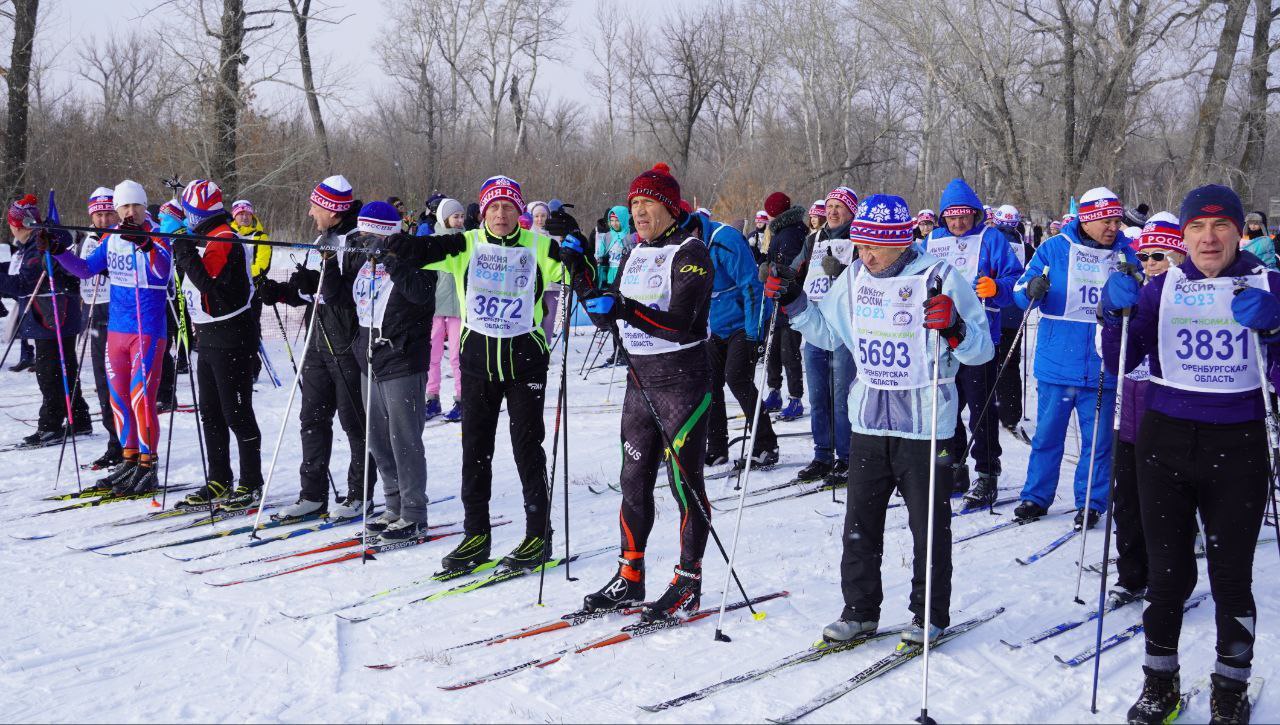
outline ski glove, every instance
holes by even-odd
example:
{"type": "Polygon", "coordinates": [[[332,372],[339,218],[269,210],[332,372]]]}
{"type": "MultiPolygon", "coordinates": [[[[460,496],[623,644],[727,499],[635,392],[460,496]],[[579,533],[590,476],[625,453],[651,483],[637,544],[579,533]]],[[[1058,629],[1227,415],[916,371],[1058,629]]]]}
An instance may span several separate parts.
{"type": "Polygon", "coordinates": [[[564,235],[560,245],[559,260],[571,273],[580,267],[585,259],[583,250],[586,243],[579,231],[573,230],[564,235]]]}
{"type": "Polygon", "coordinates": [[[1261,333],[1263,342],[1269,344],[1280,340],[1280,302],[1271,292],[1252,287],[1245,287],[1235,292],[1231,305],[1233,315],[1236,321],[1243,326],[1261,333]]]}
{"type": "Polygon", "coordinates": [[[47,252],[54,256],[61,254],[67,251],[70,246],[70,238],[68,233],[63,230],[41,230],[36,233],[35,243],[37,249],[42,252],[47,252]]]}
{"type": "Polygon", "coordinates": [[[1104,312],[1113,315],[1118,315],[1122,310],[1132,307],[1139,302],[1141,288],[1140,283],[1133,276],[1117,271],[1110,275],[1103,287],[1101,297],[1101,305],[1104,312]]]}
{"type": "Polygon", "coordinates": [[[255,288],[257,292],[259,300],[264,304],[269,305],[274,305],[282,301],[283,297],[280,283],[263,276],[260,280],[255,282],[255,288]]]}
{"type": "Polygon", "coordinates": [[[821,264],[824,274],[828,277],[834,278],[839,276],[844,270],[846,266],[842,264],[834,255],[828,253],[822,260],[821,264]]]}
{"type": "Polygon", "coordinates": [[[990,276],[983,276],[977,282],[975,288],[976,295],[981,299],[989,299],[996,296],[998,289],[996,282],[990,276]]]}
{"type": "Polygon", "coordinates": [[[415,244],[413,236],[403,232],[398,232],[385,238],[382,242],[381,246],[383,251],[389,255],[395,255],[407,262],[413,255],[415,244]]]}
{"type": "Polygon", "coordinates": [[[289,284],[297,290],[300,295],[315,295],[317,291],[320,280],[320,274],[318,270],[309,269],[299,264],[296,271],[292,273],[289,279],[289,284]]]}
{"type": "Polygon", "coordinates": [[[573,233],[579,232],[580,227],[576,219],[561,207],[561,208],[549,214],[545,227],[546,233],[550,236],[558,238],[564,238],[573,233]]]}
{"type": "Polygon", "coordinates": [[[121,238],[135,245],[139,251],[149,252],[153,245],[152,238],[145,234],[143,228],[139,225],[129,222],[125,222],[116,227],[121,237],[121,238]]]}
{"type": "Polygon", "coordinates": [[[765,281],[764,292],[765,296],[775,300],[784,307],[795,301],[799,296],[801,292],[800,286],[796,282],[796,272],[787,265],[779,264],[774,264],[769,267],[768,275],[765,281]]]}
{"type": "Polygon", "coordinates": [[[1032,278],[1027,284],[1026,289],[1026,295],[1032,301],[1042,300],[1047,294],[1050,288],[1050,283],[1047,276],[1040,275],[1032,278]]]}
{"type": "Polygon", "coordinates": [[[583,304],[588,313],[592,316],[598,326],[608,326],[621,315],[623,304],[621,294],[615,290],[605,290],[584,299],[583,304]]]}
{"type": "Polygon", "coordinates": [[[928,329],[936,330],[947,343],[951,349],[955,349],[963,340],[965,336],[965,327],[963,321],[957,314],[954,302],[951,297],[943,294],[937,294],[926,301],[924,327],[928,329]]]}

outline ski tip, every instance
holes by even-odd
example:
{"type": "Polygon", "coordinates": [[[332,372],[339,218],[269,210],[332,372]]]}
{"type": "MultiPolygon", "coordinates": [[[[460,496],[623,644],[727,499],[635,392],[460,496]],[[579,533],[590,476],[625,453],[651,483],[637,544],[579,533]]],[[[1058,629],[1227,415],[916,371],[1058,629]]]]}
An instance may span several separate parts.
{"type": "Polygon", "coordinates": [[[1025,566],[1031,563],[1020,558],[1015,558],[1015,561],[1019,564],[1025,566]]]}
{"type": "Polygon", "coordinates": [[[1065,666],[1070,666],[1070,663],[1064,659],[1060,656],[1055,654],[1054,656],[1054,660],[1061,664],[1065,666]]]}
{"type": "Polygon", "coordinates": [[[1004,639],[1000,639],[999,641],[1011,649],[1020,649],[1023,645],[1016,643],[1012,643],[1004,639]]]}
{"type": "Polygon", "coordinates": [[[765,619],[768,614],[764,611],[758,611],[753,614],[753,619],[756,621],[761,621],[765,619]]]}
{"type": "Polygon", "coordinates": [[[661,711],[661,708],[656,706],[650,705],[639,705],[638,707],[642,710],[655,713],[661,711]]]}
{"type": "Polygon", "coordinates": [[[389,670],[394,669],[396,665],[388,663],[383,664],[379,664],[365,665],[366,668],[376,670],[389,670]]]}

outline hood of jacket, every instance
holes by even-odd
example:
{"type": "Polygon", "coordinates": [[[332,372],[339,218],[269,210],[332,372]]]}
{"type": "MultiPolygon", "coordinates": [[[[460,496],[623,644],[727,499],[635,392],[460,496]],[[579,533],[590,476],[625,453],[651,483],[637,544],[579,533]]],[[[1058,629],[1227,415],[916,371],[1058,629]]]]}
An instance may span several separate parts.
{"type": "Polygon", "coordinates": [[[607,227],[611,243],[616,244],[624,243],[626,238],[630,232],[630,214],[628,208],[622,205],[618,205],[610,208],[605,220],[607,225],[609,220],[608,216],[616,216],[620,223],[620,231],[614,231],[611,226],[607,227]]]}
{"type": "Polygon", "coordinates": [[[792,207],[776,217],[769,222],[769,229],[772,234],[776,234],[781,230],[791,226],[799,225],[808,230],[807,223],[807,210],[802,207],[796,206],[792,207]]]}
{"type": "Polygon", "coordinates": [[[983,211],[983,206],[979,197],[967,183],[961,178],[954,178],[945,188],[940,198],[938,210],[939,218],[947,208],[954,206],[966,206],[974,209],[977,214],[981,215],[983,211]]]}
{"type": "Polygon", "coordinates": [[[465,230],[461,228],[447,228],[445,223],[448,218],[454,214],[463,214],[465,218],[465,209],[460,202],[451,198],[445,198],[438,203],[436,215],[437,221],[432,230],[438,234],[459,233],[465,230]]]}

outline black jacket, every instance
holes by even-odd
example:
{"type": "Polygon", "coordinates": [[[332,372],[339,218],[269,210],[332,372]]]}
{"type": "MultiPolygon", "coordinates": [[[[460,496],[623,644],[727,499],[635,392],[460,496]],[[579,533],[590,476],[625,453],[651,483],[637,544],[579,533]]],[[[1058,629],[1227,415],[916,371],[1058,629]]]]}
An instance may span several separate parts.
{"type": "MultiPolygon", "coordinates": [[[[352,353],[358,333],[358,325],[354,305],[330,304],[326,295],[325,302],[317,306],[320,311],[317,328],[311,336],[311,352],[339,355],[352,353]]],[[[264,280],[260,296],[265,304],[282,303],[297,307],[306,307],[305,324],[309,325],[315,309],[313,288],[320,274],[314,270],[304,270],[300,268],[287,282],[264,280]]],[[[360,204],[357,200],[336,226],[317,237],[316,243],[337,246],[343,244],[345,237],[355,230],[360,204]]],[[[332,254],[322,261],[325,281],[341,276],[348,264],[354,264],[357,272],[364,258],[354,259],[357,255],[332,254]],[[343,256],[353,256],[351,261],[342,260],[343,256]]]]}
{"type": "MultiPolygon", "coordinates": [[[[380,260],[394,285],[383,316],[383,326],[374,330],[372,369],[375,380],[389,380],[423,372],[427,369],[430,352],[431,323],[434,314],[436,274],[405,262],[393,254],[380,260]]],[[[360,270],[369,257],[363,254],[350,252],[345,254],[341,271],[335,274],[327,273],[321,291],[325,301],[324,307],[349,308],[354,316],[356,309],[353,289],[360,270]]],[[[369,329],[358,325],[355,340],[355,353],[358,359],[365,361],[369,343],[369,329]]],[[[348,248],[364,248],[369,235],[353,233],[347,237],[348,248]]]]}
{"type": "MultiPolygon", "coordinates": [[[[245,248],[229,225],[229,218],[224,212],[210,217],[190,232],[196,235],[223,237],[229,242],[207,242],[203,256],[198,255],[194,242],[178,239],[173,242],[174,259],[180,273],[200,291],[202,309],[212,317],[219,317],[244,307],[251,294],[252,284],[246,260],[245,248]]],[[[214,322],[202,323],[195,321],[197,348],[225,348],[256,349],[259,341],[257,324],[247,308],[231,317],[214,322]]]]}

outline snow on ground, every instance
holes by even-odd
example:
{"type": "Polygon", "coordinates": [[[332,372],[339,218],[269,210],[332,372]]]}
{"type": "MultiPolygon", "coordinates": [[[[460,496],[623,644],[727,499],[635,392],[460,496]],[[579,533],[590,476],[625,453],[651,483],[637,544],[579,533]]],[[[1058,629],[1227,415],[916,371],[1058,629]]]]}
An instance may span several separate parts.
{"type": "MultiPolygon", "coordinates": [[[[240,586],[213,588],[207,583],[279,568],[284,563],[258,564],[199,576],[157,551],[112,558],[67,549],[155,527],[103,528],[107,523],[155,510],[148,502],[129,502],[34,518],[30,514],[59,504],[39,500],[54,491],[57,449],[0,453],[0,514],[8,534],[57,533],[39,542],[1,537],[0,701],[6,721],[357,721],[743,722],[775,717],[890,651],[893,641],[879,641],[664,713],[650,714],[638,709],[803,649],[840,610],[839,567],[842,506],[823,493],[746,510],[738,556],[739,573],[751,595],[786,589],[791,596],[762,605],[768,617],[757,623],[744,610],[725,616],[729,644],[713,641],[715,622],[709,619],[463,691],[443,692],[438,686],[522,662],[617,631],[619,619],[598,621],[560,633],[434,657],[385,672],[363,666],[423,653],[554,618],[606,581],[616,567],[612,552],[572,564],[570,582],[563,567],[547,573],[543,608],[536,606],[539,580],[535,576],[354,624],[327,614],[298,622],[280,615],[318,612],[431,574],[457,538],[386,554],[364,565],[354,561],[240,586]]],[[[1092,625],[1013,653],[1004,644],[1088,611],[1073,601],[1078,543],[1073,542],[1029,567],[1014,563],[1067,530],[1069,518],[1057,517],[955,546],[953,622],[996,605],[1009,608],[1002,617],[936,650],[931,663],[930,714],[944,722],[1113,722],[1121,719],[1141,687],[1142,638],[1104,655],[1098,716],[1088,711],[1092,666],[1067,669],[1051,655],[1071,655],[1093,642],[1092,625]]],[[[570,398],[572,550],[617,546],[617,493],[600,487],[615,478],[621,460],[616,434],[625,373],[619,369],[609,405],[609,369],[576,375],[591,336],[582,328],[571,342],[570,398]]],[[[917,661],[867,685],[807,718],[815,722],[907,721],[919,714],[921,669],[917,661]]],[[[906,621],[911,551],[903,508],[888,512],[883,625],[906,621]]],[[[499,426],[492,511],[518,521],[495,530],[495,555],[512,548],[522,533],[520,496],[505,425],[499,426]]],[[[0,372],[0,441],[11,442],[34,429],[35,376],[0,372]]],[[[427,429],[430,495],[458,494],[460,429],[434,422],[427,429]]],[[[662,483],[648,561],[650,597],[659,595],[675,558],[677,509],[662,483]]],[[[1213,609],[1210,601],[1187,614],[1183,643],[1183,678],[1188,684],[1211,671],[1213,653],[1213,609]]],[[[195,483],[201,475],[192,414],[177,413],[169,474],[171,483],[195,483]]],[[[1257,584],[1260,624],[1255,675],[1272,676],[1277,617],[1276,584],[1262,575],[1257,584]]],[[[299,451],[295,409],[290,415],[270,499],[293,500],[299,451]]],[[[265,378],[255,401],[268,465],[289,389],[272,389],[265,378]]],[[[201,560],[210,566],[337,541],[350,527],[201,560]]],[[[704,606],[718,606],[725,568],[712,543],[705,558],[704,606]]],[[[1004,486],[1020,486],[1029,448],[1006,437],[1004,486]]],[[[376,612],[448,586],[432,582],[353,612],[376,612]]],[[[246,539],[241,536],[167,550],[177,557],[217,551],[246,539]]],[[[1010,506],[996,519],[984,513],[955,520],[957,536],[1008,518],[1010,506]]],[[[807,461],[811,450],[807,438],[783,438],[783,459],[807,461]]],[[[430,508],[434,524],[462,519],[457,498],[430,508]]],[[[720,503],[716,523],[727,546],[733,532],[733,503],[720,503]]],[[[556,480],[556,554],[564,553],[562,482],[556,480]]],[[[1108,634],[1139,621],[1137,606],[1107,617],[1108,634]]],[[[786,481],[795,467],[753,474],[750,487],[786,481]]],[[[105,446],[101,434],[79,445],[80,461],[94,459],[105,446]]],[[[293,378],[281,343],[269,346],[287,387],[293,378]]],[[[1270,543],[1259,548],[1258,571],[1274,568],[1278,554],[1270,543]]],[[[336,430],[335,477],[346,468],[345,438],[336,430]]],[[[1200,697],[1185,718],[1190,722],[1207,720],[1208,697],[1200,697]]],[[[1254,721],[1280,719],[1280,708],[1263,700],[1254,721]]],[[[1070,506],[1070,465],[1059,488],[1058,507],[1070,506]]],[[[1081,596],[1096,602],[1098,576],[1086,574],[1081,596]]],[[[732,478],[709,483],[711,497],[732,493],[732,478]]],[[[75,489],[75,475],[68,461],[56,489],[75,489]]],[[[1100,559],[1102,535],[1089,536],[1088,562],[1100,559]]],[[[808,419],[779,425],[780,431],[807,431],[808,419]]],[[[559,378],[558,355],[549,379],[550,402],[559,378]]],[[[549,439],[555,407],[549,402],[546,419],[549,439]]],[[[165,533],[136,543],[177,538],[165,533]]],[[[179,399],[191,401],[185,379],[179,399]]],[[[1199,590],[1208,590],[1202,564],[1199,590]]]]}

